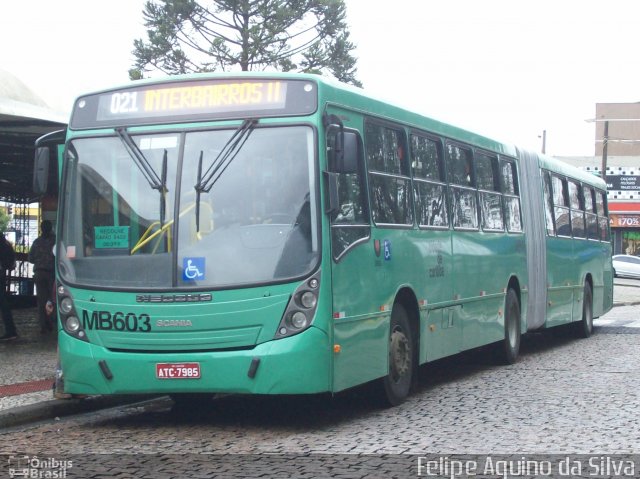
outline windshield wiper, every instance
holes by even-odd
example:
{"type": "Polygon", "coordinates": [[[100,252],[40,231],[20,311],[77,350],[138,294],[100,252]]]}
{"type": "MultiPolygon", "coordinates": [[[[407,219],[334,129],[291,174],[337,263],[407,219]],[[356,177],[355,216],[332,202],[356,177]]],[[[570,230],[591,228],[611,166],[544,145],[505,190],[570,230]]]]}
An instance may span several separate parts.
{"type": "MultiPolygon", "coordinates": [[[[222,149],[211,164],[203,174],[199,173],[198,181],[195,186],[196,191],[203,191],[208,193],[239,152],[253,130],[258,121],[255,119],[246,119],[225,144],[222,149]]],[[[201,153],[200,161],[202,161],[202,151],[201,153]]]]}
{"type": "Polygon", "coordinates": [[[238,129],[233,134],[223,147],[206,171],[202,174],[203,151],[200,152],[198,164],[197,182],[194,187],[196,191],[196,206],[195,210],[196,218],[196,232],[199,232],[200,196],[202,192],[208,193],[225,171],[240,151],[258,122],[258,119],[246,119],[238,129]]]}
{"type": "Polygon", "coordinates": [[[161,190],[162,186],[161,179],[155,171],[149,162],[125,128],[115,128],[116,133],[124,145],[129,154],[136,164],[151,187],[152,189],[161,190]]]}
{"type": "Polygon", "coordinates": [[[125,128],[116,128],[115,132],[122,142],[125,148],[149,184],[151,188],[160,191],[160,226],[162,227],[164,223],[166,212],[166,194],[168,191],[166,187],[167,175],[167,159],[168,153],[165,148],[162,163],[162,170],[160,178],[140,149],[125,128]]]}

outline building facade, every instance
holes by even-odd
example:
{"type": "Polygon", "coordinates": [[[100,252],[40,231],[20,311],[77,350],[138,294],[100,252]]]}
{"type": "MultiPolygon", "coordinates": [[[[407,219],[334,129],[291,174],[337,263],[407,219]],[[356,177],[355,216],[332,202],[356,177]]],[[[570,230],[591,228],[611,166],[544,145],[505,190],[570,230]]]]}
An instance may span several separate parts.
{"type": "Polygon", "coordinates": [[[608,189],[608,201],[614,254],[630,254],[640,256],[640,102],[638,103],[596,103],[596,124],[594,144],[594,157],[564,157],[560,159],[601,176],[604,148],[606,142],[606,178],[608,189]]]}
{"type": "Polygon", "coordinates": [[[602,158],[606,141],[607,159],[607,168],[606,175],[614,254],[625,254],[640,255],[640,103],[597,103],[596,108],[596,119],[601,120],[596,122],[595,155],[602,158]],[[605,127],[608,123],[608,127],[605,133],[605,127]]]}

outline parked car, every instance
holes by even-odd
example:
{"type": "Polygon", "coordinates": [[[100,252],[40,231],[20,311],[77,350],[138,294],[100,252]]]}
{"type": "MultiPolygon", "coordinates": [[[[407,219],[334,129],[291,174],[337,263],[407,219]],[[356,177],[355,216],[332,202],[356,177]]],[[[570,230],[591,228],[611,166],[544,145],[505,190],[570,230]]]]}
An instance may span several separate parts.
{"type": "Polygon", "coordinates": [[[619,277],[640,278],[640,257],[631,255],[622,254],[618,255],[614,255],[612,258],[614,277],[619,277]]]}

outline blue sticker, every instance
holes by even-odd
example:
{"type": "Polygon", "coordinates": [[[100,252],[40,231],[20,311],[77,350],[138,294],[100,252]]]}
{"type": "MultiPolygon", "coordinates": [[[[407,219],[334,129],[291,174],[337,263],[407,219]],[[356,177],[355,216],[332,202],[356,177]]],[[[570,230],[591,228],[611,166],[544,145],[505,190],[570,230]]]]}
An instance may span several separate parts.
{"type": "Polygon", "coordinates": [[[205,280],[205,257],[184,257],[183,260],[183,281],[188,281],[205,280]]]}
{"type": "Polygon", "coordinates": [[[391,241],[386,239],[385,239],[383,243],[384,258],[386,262],[391,260],[391,241]]]}

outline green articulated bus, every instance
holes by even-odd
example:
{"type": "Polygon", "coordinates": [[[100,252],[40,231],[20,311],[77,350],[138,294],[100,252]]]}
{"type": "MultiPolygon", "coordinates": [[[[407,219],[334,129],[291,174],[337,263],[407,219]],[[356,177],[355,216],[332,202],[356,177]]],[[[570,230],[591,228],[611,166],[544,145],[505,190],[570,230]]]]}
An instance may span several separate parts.
{"type": "Polygon", "coordinates": [[[178,399],[216,393],[295,394],[338,392],[375,379],[382,398],[394,406],[408,396],[418,365],[492,342],[508,364],[517,360],[522,333],[569,323],[580,336],[590,336],[595,318],[612,308],[612,266],[605,184],[600,178],[539,154],[523,151],[370,97],[363,91],[313,74],[234,74],[179,75],[158,81],[144,81],[78,98],[59,148],[53,149],[45,137],[38,143],[37,158],[59,158],[60,175],[57,259],[59,348],[66,392],[78,394],[167,393],[178,399]]]}

